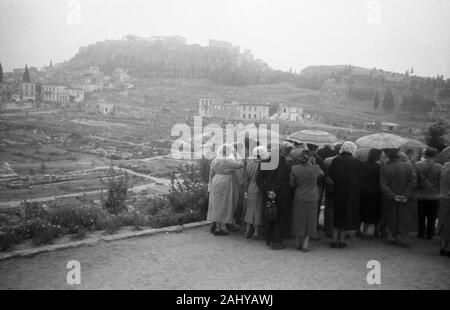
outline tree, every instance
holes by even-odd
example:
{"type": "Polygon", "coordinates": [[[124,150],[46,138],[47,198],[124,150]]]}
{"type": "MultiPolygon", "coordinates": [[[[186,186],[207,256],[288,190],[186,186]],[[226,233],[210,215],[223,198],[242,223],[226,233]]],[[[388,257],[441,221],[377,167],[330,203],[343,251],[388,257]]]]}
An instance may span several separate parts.
{"type": "Polygon", "coordinates": [[[386,90],[383,101],[383,109],[386,110],[393,110],[395,106],[395,102],[394,97],[392,91],[390,87],[389,86],[386,90]]]}
{"type": "Polygon", "coordinates": [[[414,69],[415,68],[411,67],[410,72],[411,75],[414,74],[414,69]]]}
{"type": "Polygon", "coordinates": [[[107,186],[108,192],[105,200],[102,193],[101,197],[101,201],[103,206],[108,213],[116,215],[126,210],[125,202],[127,198],[129,183],[129,177],[127,172],[123,175],[117,176],[112,165],[110,167],[108,176],[106,180],[100,179],[101,183],[107,186]]]}
{"type": "Polygon", "coordinates": [[[379,93],[377,89],[374,100],[374,109],[377,110],[380,104],[379,95],[379,93]]]}
{"type": "Polygon", "coordinates": [[[447,132],[448,126],[443,120],[439,120],[439,121],[431,125],[428,129],[425,136],[426,140],[426,144],[431,147],[433,147],[439,150],[441,150],[446,147],[445,146],[445,140],[444,136],[447,132]]]}
{"type": "Polygon", "coordinates": [[[0,83],[4,82],[3,81],[3,70],[1,62],[0,64],[0,83]]]}
{"type": "Polygon", "coordinates": [[[25,70],[23,74],[23,81],[26,82],[31,82],[30,76],[27,65],[26,64],[25,70]]]}

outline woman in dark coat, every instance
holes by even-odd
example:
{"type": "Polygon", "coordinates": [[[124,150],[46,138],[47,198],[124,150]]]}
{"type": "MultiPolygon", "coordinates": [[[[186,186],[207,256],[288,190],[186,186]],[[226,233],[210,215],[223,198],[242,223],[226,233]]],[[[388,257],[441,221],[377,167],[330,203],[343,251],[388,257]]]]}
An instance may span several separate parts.
{"type": "MultiPolygon", "coordinates": [[[[270,200],[274,199],[278,208],[278,214],[276,219],[264,219],[265,222],[266,244],[274,250],[278,250],[286,248],[282,243],[284,227],[286,222],[286,218],[289,217],[289,212],[291,200],[291,192],[289,184],[289,179],[290,169],[285,156],[278,154],[279,158],[277,168],[270,170],[266,170],[262,169],[262,165],[257,177],[257,184],[263,193],[265,203],[270,200]]],[[[269,162],[272,156],[277,156],[276,151],[275,154],[270,154],[269,156],[260,156],[262,160],[262,163],[266,161],[269,162]]]]}
{"type": "Polygon", "coordinates": [[[369,225],[376,225],[379,221],[381,209],[381,194],[379,180],[380,166],[377,162],[380,158],[381,154],[381,150],[375,149],[371,149],[368,154],[368,159],[362,163],[361,180],[360,205],[360,218],[363,225],[363,230],[361,236],[362,239],[368,238],[367,233],[369,225]]]}
{"type": "Polygon", "coordinates": [[[344,242],[346,231],[358,230],[360,223],[359,209],[360,207],[360,188],[361,166],[361,162],[357,159],[353,157],[357,147],[353,142],[347,141],[342,146],[340,152],[340,156],[335,158],[332,163],[329,170],[329,176],[334,183],[333,199],[334,207],[333,224],[335,229],[334,231],[333,240],[330,245],[333,248],[343,248],[347,245],[344,242]]]}

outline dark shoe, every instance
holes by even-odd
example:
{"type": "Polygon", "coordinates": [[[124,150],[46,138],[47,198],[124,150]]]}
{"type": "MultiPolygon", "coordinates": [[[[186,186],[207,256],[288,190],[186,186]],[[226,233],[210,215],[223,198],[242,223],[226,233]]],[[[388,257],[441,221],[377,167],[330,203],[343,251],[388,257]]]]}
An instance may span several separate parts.
{"type": "Polygon", "coordinates": [[[213,235],[215,232],[216,228],[216,224],[217,223],[213,222],[210,227],[210,231],[213,235]]]}
{"type": "Polygon", "coordinates": [[[417,238],[420,239],[425,239],[425,236],[423,235],[418,235],[417,238]]]}
{"type": "Polygon", "coordinates": [[[440,251],[440,255],[442,256],[446,256],[447,252],[445,249],[446,248],[441,248],[440,251]]]}
{"type": "Polygon", "coordinates": [[[301,251],[303,246],[304,245],[297,245],[296,248],[296,250],[301,251]]]}
{"type": "Polygon", "coordinates": [[[331,242],[330,245],[331,248],[337,248],[338,247],[338,243],[336,242],[331,242]]]}
{"type": "Polygon", "coordinates": [[[281,244],[277,243],[272,243],[271,248],[273,250],[280,250],[285,248],[286,247],[281,244]]]}
{"type": "Polygon", "coordinates": [[[428,240],[432,240],[433,238],[433,236],[427,236],[426,239],[428,240]]]}
{"type": "Polygon", "coordinates": [[[338,244],[338,248],[344,248],[348,245],[347,244],[343,242],[339,242],[338,244]]]}

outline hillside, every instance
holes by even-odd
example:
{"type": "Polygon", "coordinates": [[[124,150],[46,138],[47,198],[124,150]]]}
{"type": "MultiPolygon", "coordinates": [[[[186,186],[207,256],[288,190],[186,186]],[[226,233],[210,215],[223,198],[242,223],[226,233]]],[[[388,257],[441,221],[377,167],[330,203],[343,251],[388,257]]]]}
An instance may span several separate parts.
{"type": "Polygon", "coordinates": [[[68,66],[74,69],[82,69],[91,66],[97,66],[103,71],[108,73],[118,67],[125,69],[131,76],[142,78],[184,78],[207,79],[215,82],[233,85],[238,85],[270,83],[278,73],[262,61],[254,58],[250,51],[240,52],[239,47],[232,46],[229,42],[212,41],[209,46],[204,47],[197,44],[191,44],[170,40],[166,36],[159,39],[148,39],[128,38],[120,40],[108,40],[80,48],[79,52],[68,62],[68,66]]]}

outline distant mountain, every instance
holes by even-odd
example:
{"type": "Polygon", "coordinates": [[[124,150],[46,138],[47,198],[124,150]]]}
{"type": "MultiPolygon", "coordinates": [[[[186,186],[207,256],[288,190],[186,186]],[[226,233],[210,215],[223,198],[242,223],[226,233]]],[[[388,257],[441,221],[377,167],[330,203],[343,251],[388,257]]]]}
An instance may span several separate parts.
{"type": "Polygon", "coordinates": [[[186,78],[194,78],[209,79],[216,82],[235,85],[270,83],[281,73],[272,69],[265,62],[254,58],[250,51],[240,52],[239,48],[227,42],[210,40],[209,46],[204,47],[197,44],[186,44],[182,37],[163,37],[139,38],[132,36],[128,36],[121,40],[108,40],[80,48],[79,52],[68,62],[68,66],[77,69],[86,68],[90,66],[98,66],[103,71],[108,73],[119,67],[125,70],[132,76],[141,77],[186,78]]]}

